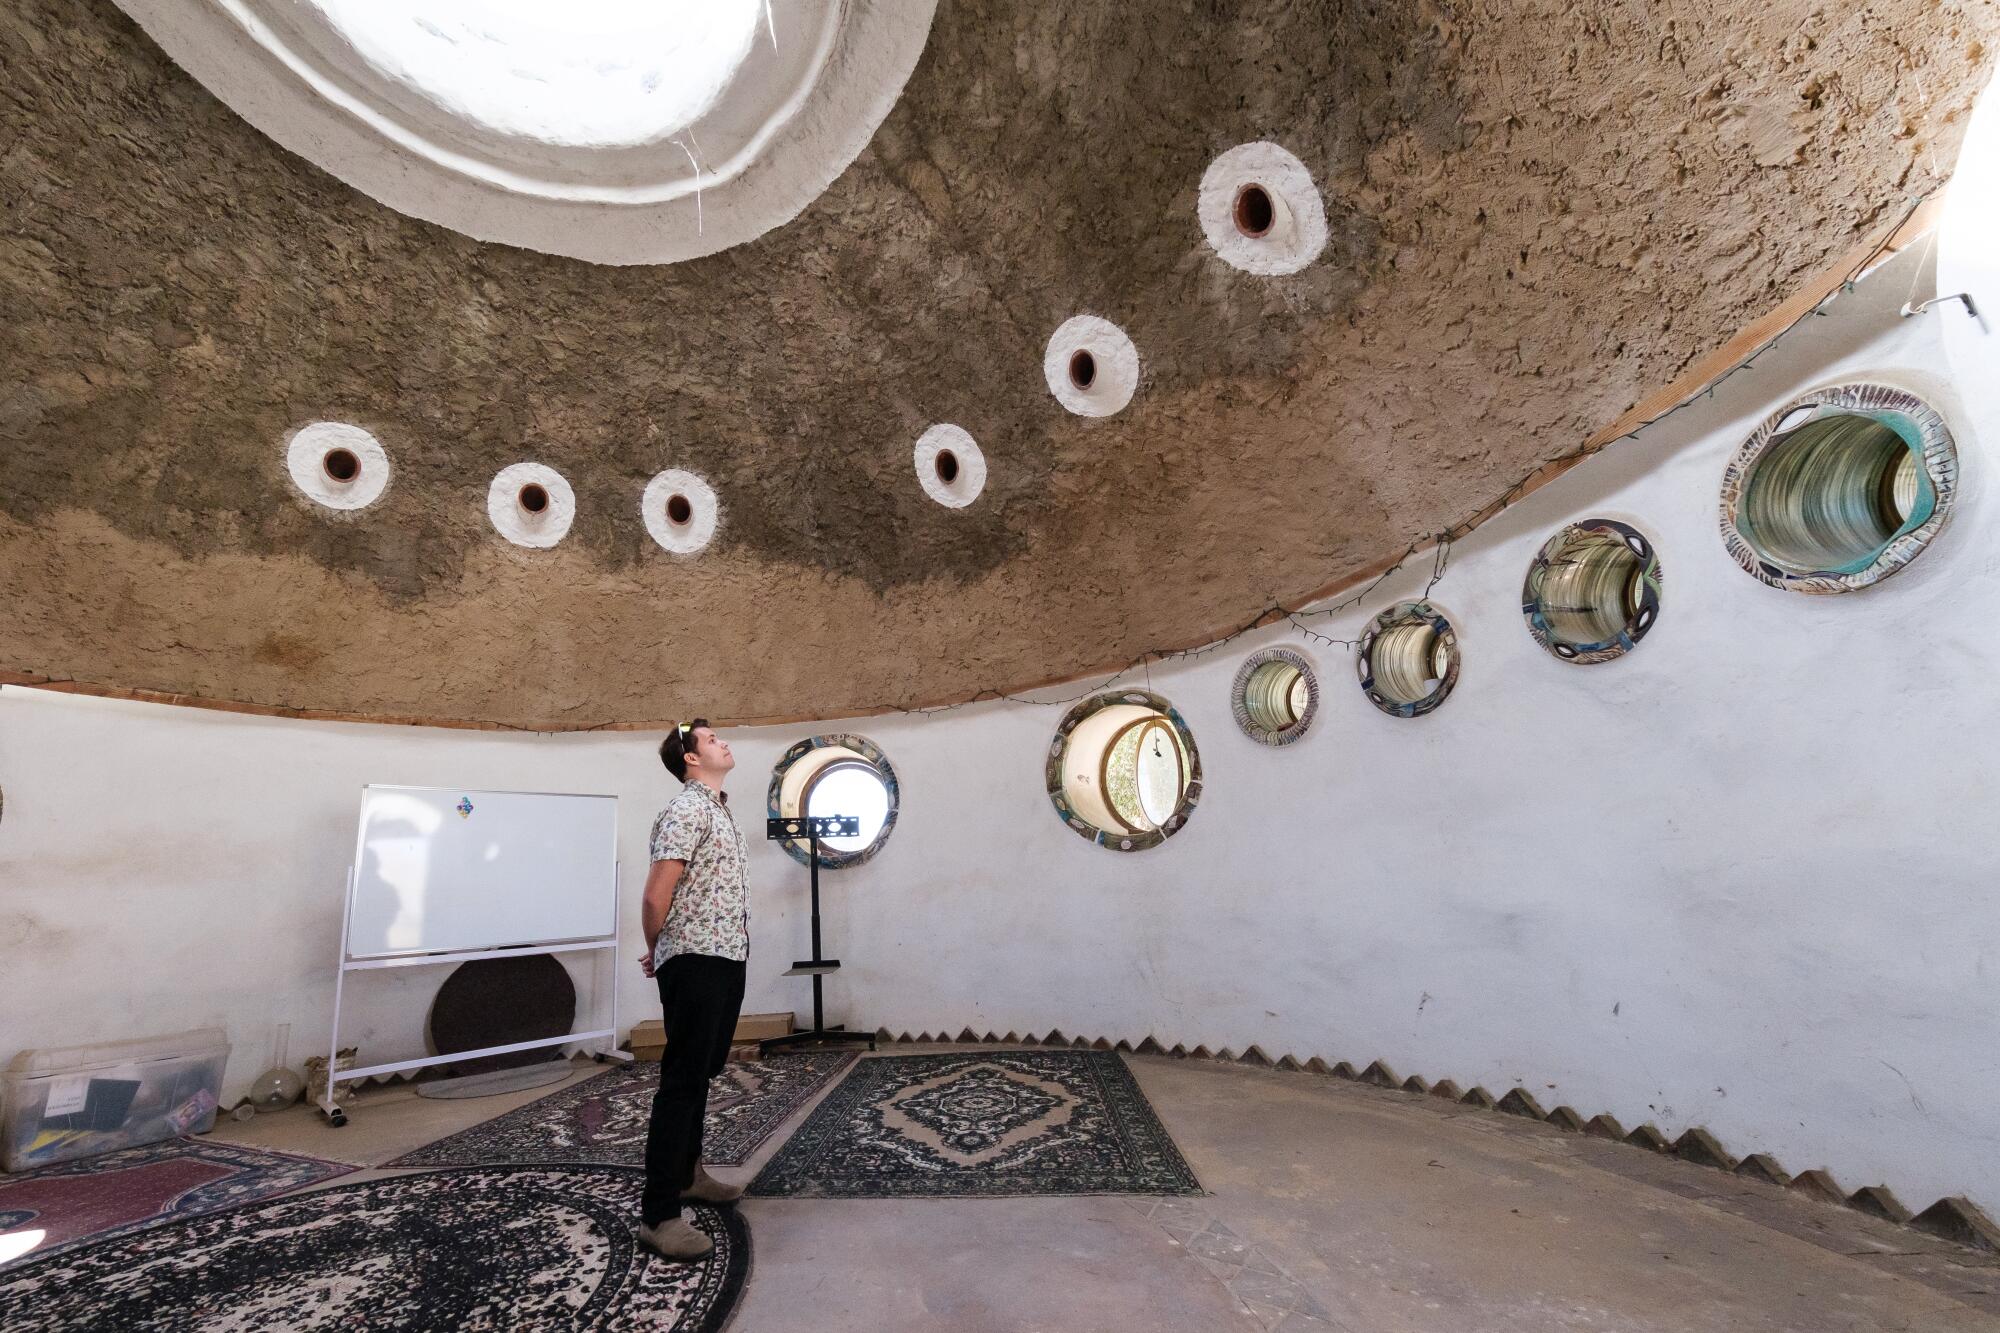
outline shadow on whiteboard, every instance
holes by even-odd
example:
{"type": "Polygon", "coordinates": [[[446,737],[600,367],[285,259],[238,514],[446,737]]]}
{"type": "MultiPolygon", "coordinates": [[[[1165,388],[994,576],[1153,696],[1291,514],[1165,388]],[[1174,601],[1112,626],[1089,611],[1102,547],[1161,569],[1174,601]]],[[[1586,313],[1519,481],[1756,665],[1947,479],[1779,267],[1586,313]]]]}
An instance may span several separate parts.
{"type": "Polygon", "coordinates": [[[430,876],[430,847],[441,822],[432,806],[401,793],[385,792],[369,817],[364,817],[362,879],[376,878],[393,892],[398,906],[385,931],[386,952],[402,952],[424,948],[425,895],[430,876]]]}
{"type": "Polygon", "coordinates": [[[615,934],[617,875],[617,798],[612,796],[509,792],[462,789],[371,786],[364,788],[350,913],[348,957],[356,959],[593,939],[615,934]]]}

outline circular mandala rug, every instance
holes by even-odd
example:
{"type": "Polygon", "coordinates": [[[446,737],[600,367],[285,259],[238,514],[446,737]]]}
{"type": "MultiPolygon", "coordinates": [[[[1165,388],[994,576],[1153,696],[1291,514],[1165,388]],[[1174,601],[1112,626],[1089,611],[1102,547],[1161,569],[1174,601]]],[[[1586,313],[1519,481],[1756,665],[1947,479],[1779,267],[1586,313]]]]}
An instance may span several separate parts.
{"type": "Polygon", "coordinates": [[[667,1263],[637,1241],[634,1234],[644,1174],[629,1168],[583,1165],[558,1168],[467,1168],[426,1172],[318,1190],[143,1229],[0,1272],[0,1327],[12,1332],[92,1329],[190,1329],[265,1333],[269,1330],[645,1330],[657,1333],[710,1333],[724,1326],[749,1267],[749,1234],[735,1211],[696,1206],[690,1217],[716,1244],[703,1262],[667,1263]]]}

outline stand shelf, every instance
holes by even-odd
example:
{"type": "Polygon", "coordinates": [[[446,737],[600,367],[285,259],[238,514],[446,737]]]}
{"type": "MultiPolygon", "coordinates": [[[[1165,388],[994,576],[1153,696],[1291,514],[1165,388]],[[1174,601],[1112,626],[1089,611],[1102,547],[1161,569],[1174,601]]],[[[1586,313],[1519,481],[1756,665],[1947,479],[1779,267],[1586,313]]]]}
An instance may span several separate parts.
{"type": "Polygon", "coordinates": [[[829,1028],[824,1024],[823,1001],[823,978],[841,968],[840,960],[822,957],[818,842],[822,834],[837,835],[858,833],[858,819],[850,816],[810,816],[803,818],[770,818],[767,823],[767,837],[772,840],[795,840],[802,836],[808,841],[811,903],[811,958],[797,961],[783,976],[811,976],[813,995],[813,1027],[809,1030],[766,1039],[759,1042],[760,1053],[798,1046],[866,1041],[871,1052],[877,1048],[875,1034],[850,1031],[839,1025],[829,1028]]]}

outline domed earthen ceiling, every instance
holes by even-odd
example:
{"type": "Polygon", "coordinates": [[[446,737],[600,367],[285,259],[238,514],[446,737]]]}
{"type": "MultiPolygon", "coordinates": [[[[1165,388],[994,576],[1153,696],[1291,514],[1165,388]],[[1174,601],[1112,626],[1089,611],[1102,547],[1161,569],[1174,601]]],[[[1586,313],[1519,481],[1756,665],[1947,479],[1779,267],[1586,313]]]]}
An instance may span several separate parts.
{"type": "Polygon", "coordinates": [[[576,727],[685,716],[820,716],[960,698],[1119,664],[1154,646],[1190,643],[1383,560],[1481,509],[1539,463],[1561,455],[1942,183],[1994,37],[1993,5],[1895,0],[1863,7],[1792,3],[1189,4],[1134,7],[943,3],[904,96],[859,159],[794,222],[751,243],[676,266],[612,268],[477,241],[390,211],[275,146],[182,74],[110,4],[22,0],[0,13],[0,303],[0,672],[348,715],[576,727]],[[1225,265],[1204,242],[1194,203],[1205,166],[1224,149],[1263,138],[1300,156],[1326,199],[1330,241],[1295,275],[1260,278],[1225,265]],[[1117,416],[1072,416],[1047,391],[1041,359],[1056,326],[1084,312],[1121,325],[1143,358],[1138,393],[1117,416]],[[377,505],[342,515],[305,503],[287,480],[285,437],[310,420],[352,421],[382,440],[395,474],[377,505]],[[575,527],[553,550],[513,547],[487,521],[486,490],[497,470],[527,460],[554,466],[575,488],[575,527]],[[672,466],[706,477],[723,507],[716,540],[697,556],[670,556],[647,536],[638,503],[649,477],[672,466]],[[912,444],[934,422],[963,425],[986,455],[985,490],[963,509],[928,499],[912,470],[912,444]]]}

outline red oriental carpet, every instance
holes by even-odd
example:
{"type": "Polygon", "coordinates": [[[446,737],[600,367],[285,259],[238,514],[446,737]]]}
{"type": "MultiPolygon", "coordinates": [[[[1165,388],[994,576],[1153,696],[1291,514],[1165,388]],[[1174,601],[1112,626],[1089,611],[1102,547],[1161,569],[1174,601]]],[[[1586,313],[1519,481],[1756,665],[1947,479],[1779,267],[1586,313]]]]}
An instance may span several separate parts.
{"type": "Polygon", "coordinates": [[[270,1196],[345,1174],[356,1168],[338,1163],[188,1137],[0,1176],[0,1268],[9,1262],[42,1257],[84,1239],[135,1229],[161,1219],[191,1216],[270,1196]]]}

